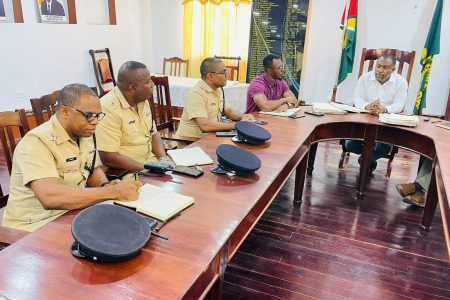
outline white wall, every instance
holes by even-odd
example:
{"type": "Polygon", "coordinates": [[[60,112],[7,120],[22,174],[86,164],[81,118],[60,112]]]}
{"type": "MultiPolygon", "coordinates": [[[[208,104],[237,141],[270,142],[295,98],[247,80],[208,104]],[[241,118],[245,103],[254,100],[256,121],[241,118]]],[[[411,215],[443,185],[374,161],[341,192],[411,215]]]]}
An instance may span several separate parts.
{"type": "MultiPolygon", "coordinates": [[[[60,88],[69,83],[81,82],[94,87],[95,81],[88,50],[106,47],[111,49],[115,74],[120,66],[125,60],[137,60],[146,63],[153,73],[162,73],[162,57],[183,56],[183,9],[181,0],[116,0],[118,26],[86,25],[88,16],[86,10],[90,10],[89,0],[76,0],[78,25],[61,25],[37,24],[33,5],[27,0],[22,0],[25,24],[0,24],[0,39],[2,43],[0,50],[0,110],[13,109],[20,107],[30,108],[29,98],[36,97],[60,88]],[[17,96],[16,91],[24,91],[17,96]]],[[[416,50],[416,60],[408,96],[407,110],[411,111],[418,90],[421,68],[419,60],[434,9],[435,0],[365,0],[360,2],[358,21],[358,35],[354,71],[338,88],[337,100],[344,102],[352,102],[357,70],[362,48],[395,48],[416,50]]],[[[310,0],[310,13],[308,23],[308,37],[305,49],[305,56],[300,93],[300,97],[310,102],[328,101],[331,97],[332,88],[334,84],[339,63],[341,31],[339,27],[341,15],[346,0],[310,0]]],[[[450,85],[450,5],[444,0],[441,37],[441,53],[435,56],[428,89],[426,113],[443,114],[447,101],[450,85]]]]}
{"type": "MultiPolygon", "coordinates": [[[[40,96],[61,88],[68,83],[80,82],[92,86],[96,86],[90,57],[88,53],[88,49],[110,48],[114,70],[116,74],[119,67],[125,60],[136,60],[145,62],[143,54],[144,46],[150,43],[143,27],[142,19],[145,14],[142,8],[149,9],[149,7],[142,5],[149,0],[116,0],[117,21],[118,25],[87,25],[87,12],[90,8],[90,0],[77,0],[77,25],[61,24],[46,24],[36,23],[36,18],[34,1],[23,0],[22,5],[24,17],[24,24],[0,23],[0,39],[2,43],[0,50],[0,64],[1,68],[0,89],[0,110],[11,110],[22,107],[30,108],[29,99],[40,96]]],[[[145,17],[150,18],[150,10],[145,17]]]]}
{"type": "Polygon", "coordinates": [[[152,7],[151,14],[152,38],[152,53],[153,59],[151,71],[153,73],[162,73],[163,58],[178,57],[183,58],[183,6],[181,0],[152,0],[151,3],[152,7]]]}
{"type": "MultiPolygon", "coordinates": [[[[419,86],[421,66],[419,62],[431,19],[433,14],[436,0],[367,0],[359,1],[356,54],[353,73],[338,87],[337,100],[341,102],[352,102],[362,48],[393,48],[416,51],[416,59],[409,88],[407,105],[405,110],[411,113],[419,86]]],[[[331,100],[332,88],[336,79],[336,73],[339,66],[340,42],[342,33],[339,28],[340,20],[346,0],[310,0],[310,17],[308,21],[308,39],[306,45],[304,66],[301,86],[300,97],[308,102],[322,102],[331,100]]],[[[448,1],[444,1],[441,35],[441,53],[434,58],[427,94],[427,107],[423,113],[436,114],[444,114],[450,86],[450,9],[448,1]]]]}

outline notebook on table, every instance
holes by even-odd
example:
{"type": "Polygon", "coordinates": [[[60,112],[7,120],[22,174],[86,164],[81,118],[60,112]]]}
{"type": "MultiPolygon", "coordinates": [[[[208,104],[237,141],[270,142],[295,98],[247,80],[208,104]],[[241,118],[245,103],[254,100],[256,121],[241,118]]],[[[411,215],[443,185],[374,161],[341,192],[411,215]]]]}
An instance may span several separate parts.
{"type": "Polygon", "coordinates": [[[288,117],[295,114],[296,113],[302,109],[299,107],[296,108],[289,108],[287,111],[283,112],[270,111],[266,112],[262,111],[258,112],[261,114],[270,115],[279,116],[288,117]]]}
{"type": "Polygon", "coordinates": [[[406,126],[409,127],[416,127],[419,120],[418,116],[412,116],[399,114],[389,113],[379,114],[379,122],[392,125],[406,126]]]}
{"type": "Polygon", "coordinates": [[[330,103],[312,103],[313,109],[315,111],[324,112],[322,113],[329,114],[346,114],[346,110],[344,110],[335,106],[330,103]]]}
{"type": "Polygon", "coordinates": [[[440,123],[436,123],[436,126],[446,129],[450,130],[450,122],[438,122],[440,123]]]}
{"type": "Polygon", "coordinates": [[[113,201],[117,204],[128,207],[133,208],[138,212],[159,220],[165,222],[169,219],[194,203],[194,198],[180,194],[149,184],[143,184],[138,200],[126,202],[124,201],[113,201]]]}
{"type": "Polygon", "coordinates": [[[190,166],[203,165],[212,164],[213,162],[212,158],[204,152],[201,148],[197,146],[198,147],[187,148],[172,150],[167,151],[168,156],[170,157],[177,166],[185,166],[189,167],[190,166]]]}
{"type": "Polygon", "coordinates": [[[361,113],[370,113],[370,111],[345,104],[336,102],[329,103],[338,109],[343,110],[348,112],[361,113]]]}

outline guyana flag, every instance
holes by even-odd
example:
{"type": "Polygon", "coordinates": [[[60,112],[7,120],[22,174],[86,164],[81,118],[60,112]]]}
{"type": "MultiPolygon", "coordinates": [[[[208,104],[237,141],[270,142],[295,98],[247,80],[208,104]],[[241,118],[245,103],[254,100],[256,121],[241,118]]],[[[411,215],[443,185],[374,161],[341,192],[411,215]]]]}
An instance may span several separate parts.
{"type": "Polygon", "coordinates": [[[347,74],[352,72],[355,53],[356,43],[356,37],[357,29],[356,31],[357,21],[357,10],[358,0],[350,0],[349,8],[345,7],[343,14],[341,24],[341,28],[345,29],[343,40],[341,44],[342,46],[342,50],[341,59],[338,77],[338,85],[347,77],[347,74]],[[344,23],[347,18],[346,24],[344,23]]]}
{"type": "Polygon", "coordinates": [[[414,109],[414,114],[419,114],[422,109],[426,107],[426,92],[432,65],[433,56],[439,54],[440,50],[440,38],[441,24],[442,14],[443,0],[437,0],[437,2],[432,20],[426,41],[423,49],[420,63],[422,66],[420,87],[416,99],[414,109]]]}

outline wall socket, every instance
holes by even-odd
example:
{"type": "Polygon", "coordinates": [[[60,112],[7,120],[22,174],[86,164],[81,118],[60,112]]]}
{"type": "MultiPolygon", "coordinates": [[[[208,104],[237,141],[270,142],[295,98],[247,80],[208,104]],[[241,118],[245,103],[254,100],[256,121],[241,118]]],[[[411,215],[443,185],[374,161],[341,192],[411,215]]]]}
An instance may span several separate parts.
{"type": "Polygon", "coordinates": [[[23,91],[16,91],[16,99],[24,99],[25,97],[25,92],[23,91]]]}

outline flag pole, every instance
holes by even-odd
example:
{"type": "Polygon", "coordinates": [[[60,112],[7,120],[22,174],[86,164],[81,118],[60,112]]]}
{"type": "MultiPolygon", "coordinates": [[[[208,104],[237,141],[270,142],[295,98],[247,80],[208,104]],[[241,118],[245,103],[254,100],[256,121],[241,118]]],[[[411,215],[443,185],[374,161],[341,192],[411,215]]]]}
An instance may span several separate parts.
{"type": "Polygon", "coordinates": [[[339,56],[339,60],[338,58],[339,64],[336,73],[335,79],[335,83],[333,87],[332,96],[331,101],[334,102],[336,101],[337,85],[338,85],[339,73],[341,63],[340,63],[342,56],[343,49],[342,48],[342,43],[344,40],[347,28],[347,22],[350,3],[351,0],[347,0],[347,1],[344,12],[344,17],[343,32],[341,38],[341,50],[339,56]]]}

